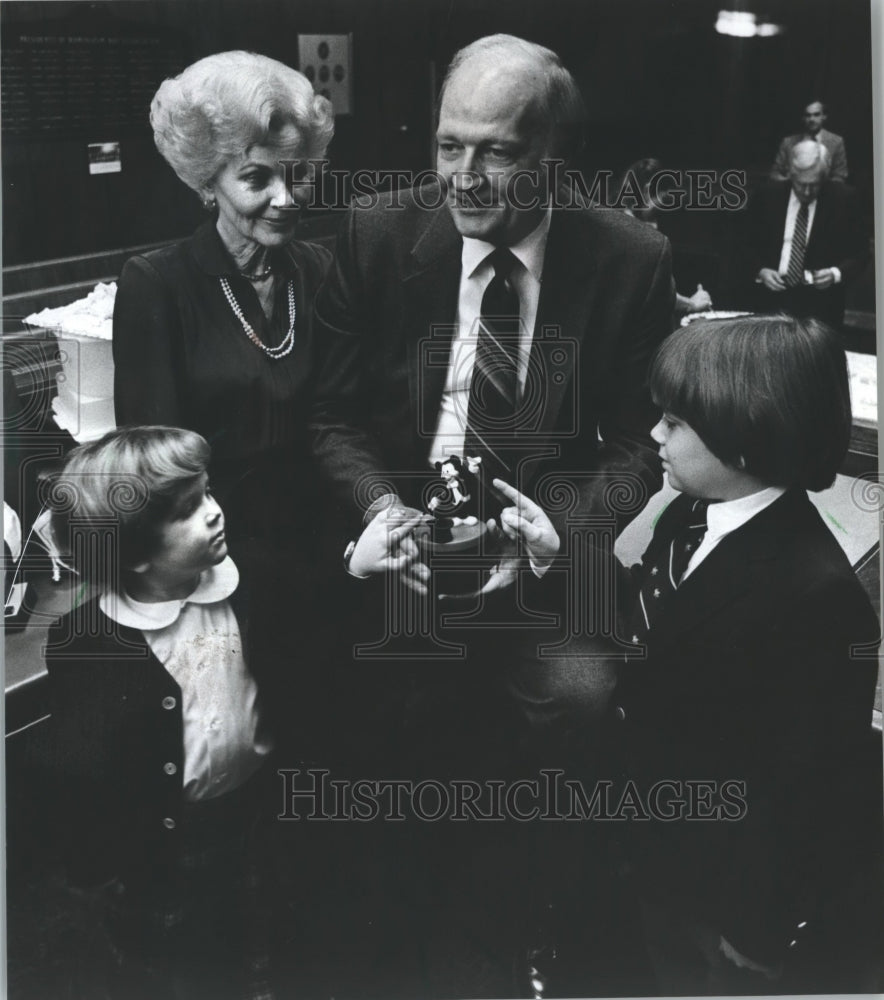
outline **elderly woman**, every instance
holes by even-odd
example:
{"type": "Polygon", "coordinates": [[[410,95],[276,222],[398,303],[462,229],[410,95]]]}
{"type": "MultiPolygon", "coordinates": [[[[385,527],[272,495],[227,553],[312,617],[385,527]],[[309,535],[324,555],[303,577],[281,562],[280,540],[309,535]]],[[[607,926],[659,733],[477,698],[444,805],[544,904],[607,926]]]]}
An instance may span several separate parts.
{"type": "Polygon", "coordinates": [[[176,173],[200,198],[212,217],[186,241],[130,259],[122,270],[114,315],[115,404],[117,424],[170,424],[198,431],[212,444],[212,485],[227,512],[231,547],[240,549],[245,538],[278,546],[284,540],[271,537],[309,505],[310,485],[305,438],[305,403],[311,372],[313,340],[312,299],[331,257],[324,248],[294,240],[301,205],[311,196],[306,163],[323,157],[334,130],[331,106],[300,73],[270,58],[246,52],[226,52],[203,58],[160,86],[151,105],[151,120],[157,147],[176,173]],[[280,160],[299,161],[287,177],[280,160]]]}
{"type": "Polygon", "coordinates": [[[211,445],[210,485],[226,513],[228,546],[244,577],[240,589],[252,624],[273,614],[267,600],[287,601],[286,615],[298,610],[308,617],[319,560],[313,550],[322,519],[307,442],[306,413],[313,359],[313,297],[331,259],[325,248],[295,240],[299,214],[311,191],[308,161],[321,160],[335,128],[331,106],[300,73],[268,57],[236,50],[203,58],[160,86],[150,108],[156,146],[181,180],[198,195],[211,217],[190,237],[172,246],[130,258],[121,274],[114,315],[115,401],[117,424],[172,424],[199,432],[211,445]],[[299,161],[284,169],[279,161],[299,161]]]}

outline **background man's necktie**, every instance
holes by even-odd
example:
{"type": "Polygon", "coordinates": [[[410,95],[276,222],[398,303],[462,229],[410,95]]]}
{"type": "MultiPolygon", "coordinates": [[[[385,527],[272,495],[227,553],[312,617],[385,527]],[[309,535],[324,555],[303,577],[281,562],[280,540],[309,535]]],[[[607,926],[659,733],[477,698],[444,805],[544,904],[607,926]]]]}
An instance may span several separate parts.
{"type": "Polygon", "coordinates": [[[474,366],[470,386],[464,449],[465,456],[481,456],[483,464],[483,478],[488,484],[494,476],[511,477],[506,451],[501,452],[500,446],[515,443],[515,419],[519,389],[519,378],[520,303],[518,295],[509,278],[518,261],[508,248],[497,248],[487,259],[494,269],[494,275],[483,295],[474,366]]]}
{"type": "Polygon", "coordinates": [[[708,502],[704,500],[695,500],[687,512],[685,520],[675,533],[669,546],[663,549],[649,569],[647,576],[640,590],[638,603],[632,619],[630,640],[637,643],[644,640],[657,617],[665,614],[666,601],[678,587],[691,558],[707,532],[707,516],[708,502]]]}
{"type": "Polygon", "coordinates": [[[789,263],[785,280],[786,286],[793,287],[802,283],[803,279],[805,253],[806,249],[808,218],[808,205],[802,202],[796,217],[792,238],[789,263]]]}

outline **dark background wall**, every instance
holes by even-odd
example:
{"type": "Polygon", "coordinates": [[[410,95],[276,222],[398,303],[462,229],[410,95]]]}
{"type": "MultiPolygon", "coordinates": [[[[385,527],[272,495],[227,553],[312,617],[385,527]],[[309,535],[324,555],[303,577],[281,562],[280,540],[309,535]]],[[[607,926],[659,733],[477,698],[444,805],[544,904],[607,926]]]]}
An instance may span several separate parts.
{"type": "MultiPolygon", "coordinates": [[[[780,136],[796,129],[799,107],[819,95],[830,103],[829,125],[846,138],[853,181],[871,202],[872,175],[870,14],[868,0],[765,0],[764,11],[787,31],[777,38],[743,40],[717,35],[713,25],[724,0],[243,0],[117,0],[113,2],[24,2],[2,6],[2,44],[6,61],[21,53],[22,37],[64,33],[101,38],[150,38],[162,56],[153,70],[140,68],[138,80],[94,97],[94,115],[31,125],[3,114],[3,261],[6,266],[175,238],[190,231],[202,214],[196,201],[156,153],[148,125],[148,99],[162,78],[204,55],[229,48],[250,48],[297,66],[297,33],[353,33],[355,114],[340,118],[330,154],[336,169],[422,169],[431,165],[433,101],[445,67],[456,48],[494,30],[522,35],[556,49],[579,80],[589,107],[589,140],[582,164],[586,172],[620,169],[639,156],[655,155],[674,168],[747,168],[752,179],[768,168],[780,136]],[[122,173],[89,176],[85,144],[112,139],[122,142],[122,173]]],[[[41,83],[36,69],[30,86],[41,83]]]]}

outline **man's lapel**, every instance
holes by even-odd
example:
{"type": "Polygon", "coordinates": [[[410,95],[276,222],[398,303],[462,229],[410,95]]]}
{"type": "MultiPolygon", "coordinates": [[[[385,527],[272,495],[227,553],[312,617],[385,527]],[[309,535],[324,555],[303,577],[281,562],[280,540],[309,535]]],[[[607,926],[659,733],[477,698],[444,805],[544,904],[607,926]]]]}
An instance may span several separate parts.
{"type": "Polygon", "coordinates": [[[829,207],[824,186],[823,184],[817,197],[813,225],[807,243],[806,258],[814,259],[813,255],[819,245],[825,245],[826,241],[825,234],[829,224],[829,207]]]}
{"type": "Polygon", "coordinates": [[[590,348],[583,342],[597,289],[593,280],[597,258],[591,236],[595,229],[579,224],[586,221],[565,210],[553,211],[545,253],[541,287],[529,364],[529,373],[526,392],[533,386],[545,394],[544,405],[538,409],[538,422],[531,439],[544,438],[555,427],[565,394],[578,374],[575,370],[581,351],[590,348]],[[561,349],[564,343],[566,366],[563,370],[561,349]]]}
{"type": "MultiPolygon", "coordinates": [[[[554,212],[546,248],[526,391],[544,393],[543,405],[537,408],[537,423],[526,430],[526,438],[532,445],[543,442],[556,423],[565,394],[576,374],[572,369],[579,357],[596,290],[592,277],[596,268],[596,256],[590,237],[566,211],[554,212]],[[565,343],[565,370],[560,347],[565,343]]],[[[427,213],[427,222],[411,252],[411,269],[403,278],[403,324],[408,356],[409,383],[412,411],[418,421],[419,435],[425,440],[434,433],[448,366],[456,316],[461,267],[462,240],[446,208],[427,213]]]]}
{"type": "Polygon", "coordinates": [[[446,377],[456,317],[461,266],[462,240],[454,225],[448,210],[444,207],[438,211],[426,213],[427,221],[411,252],[411,268],[403,277],[403,315],[401,319],[408,357],[408,370],[411,411],[418,424],[415,429],[422,440],[429,441],[434,433],[446,377]]]}

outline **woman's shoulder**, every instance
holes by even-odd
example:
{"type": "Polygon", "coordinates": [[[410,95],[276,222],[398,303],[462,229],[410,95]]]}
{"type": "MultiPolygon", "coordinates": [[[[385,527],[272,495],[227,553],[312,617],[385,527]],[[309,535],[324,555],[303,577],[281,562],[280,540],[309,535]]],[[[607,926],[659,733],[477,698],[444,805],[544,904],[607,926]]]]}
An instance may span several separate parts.
{"type": "Polygon", "coordinates": [[[134,274],[174,282],[178,281],[183,273],[201,269],[201,260],[208,254],[217,253],[213,244],[217,242],[211,222],[206,222],[186,238],[131,256],[124,265],[120,277],[121,281],[134,274]]]}
{"type": "Polygon", "coordinates": [[[120,274],[120,283],[124,285],[137,279],[167,282],[174,282],[188,267],[188,262],[192,255],[190,251],[190,238],[172,244],[134,255],[126,260],[120,274]]]}

